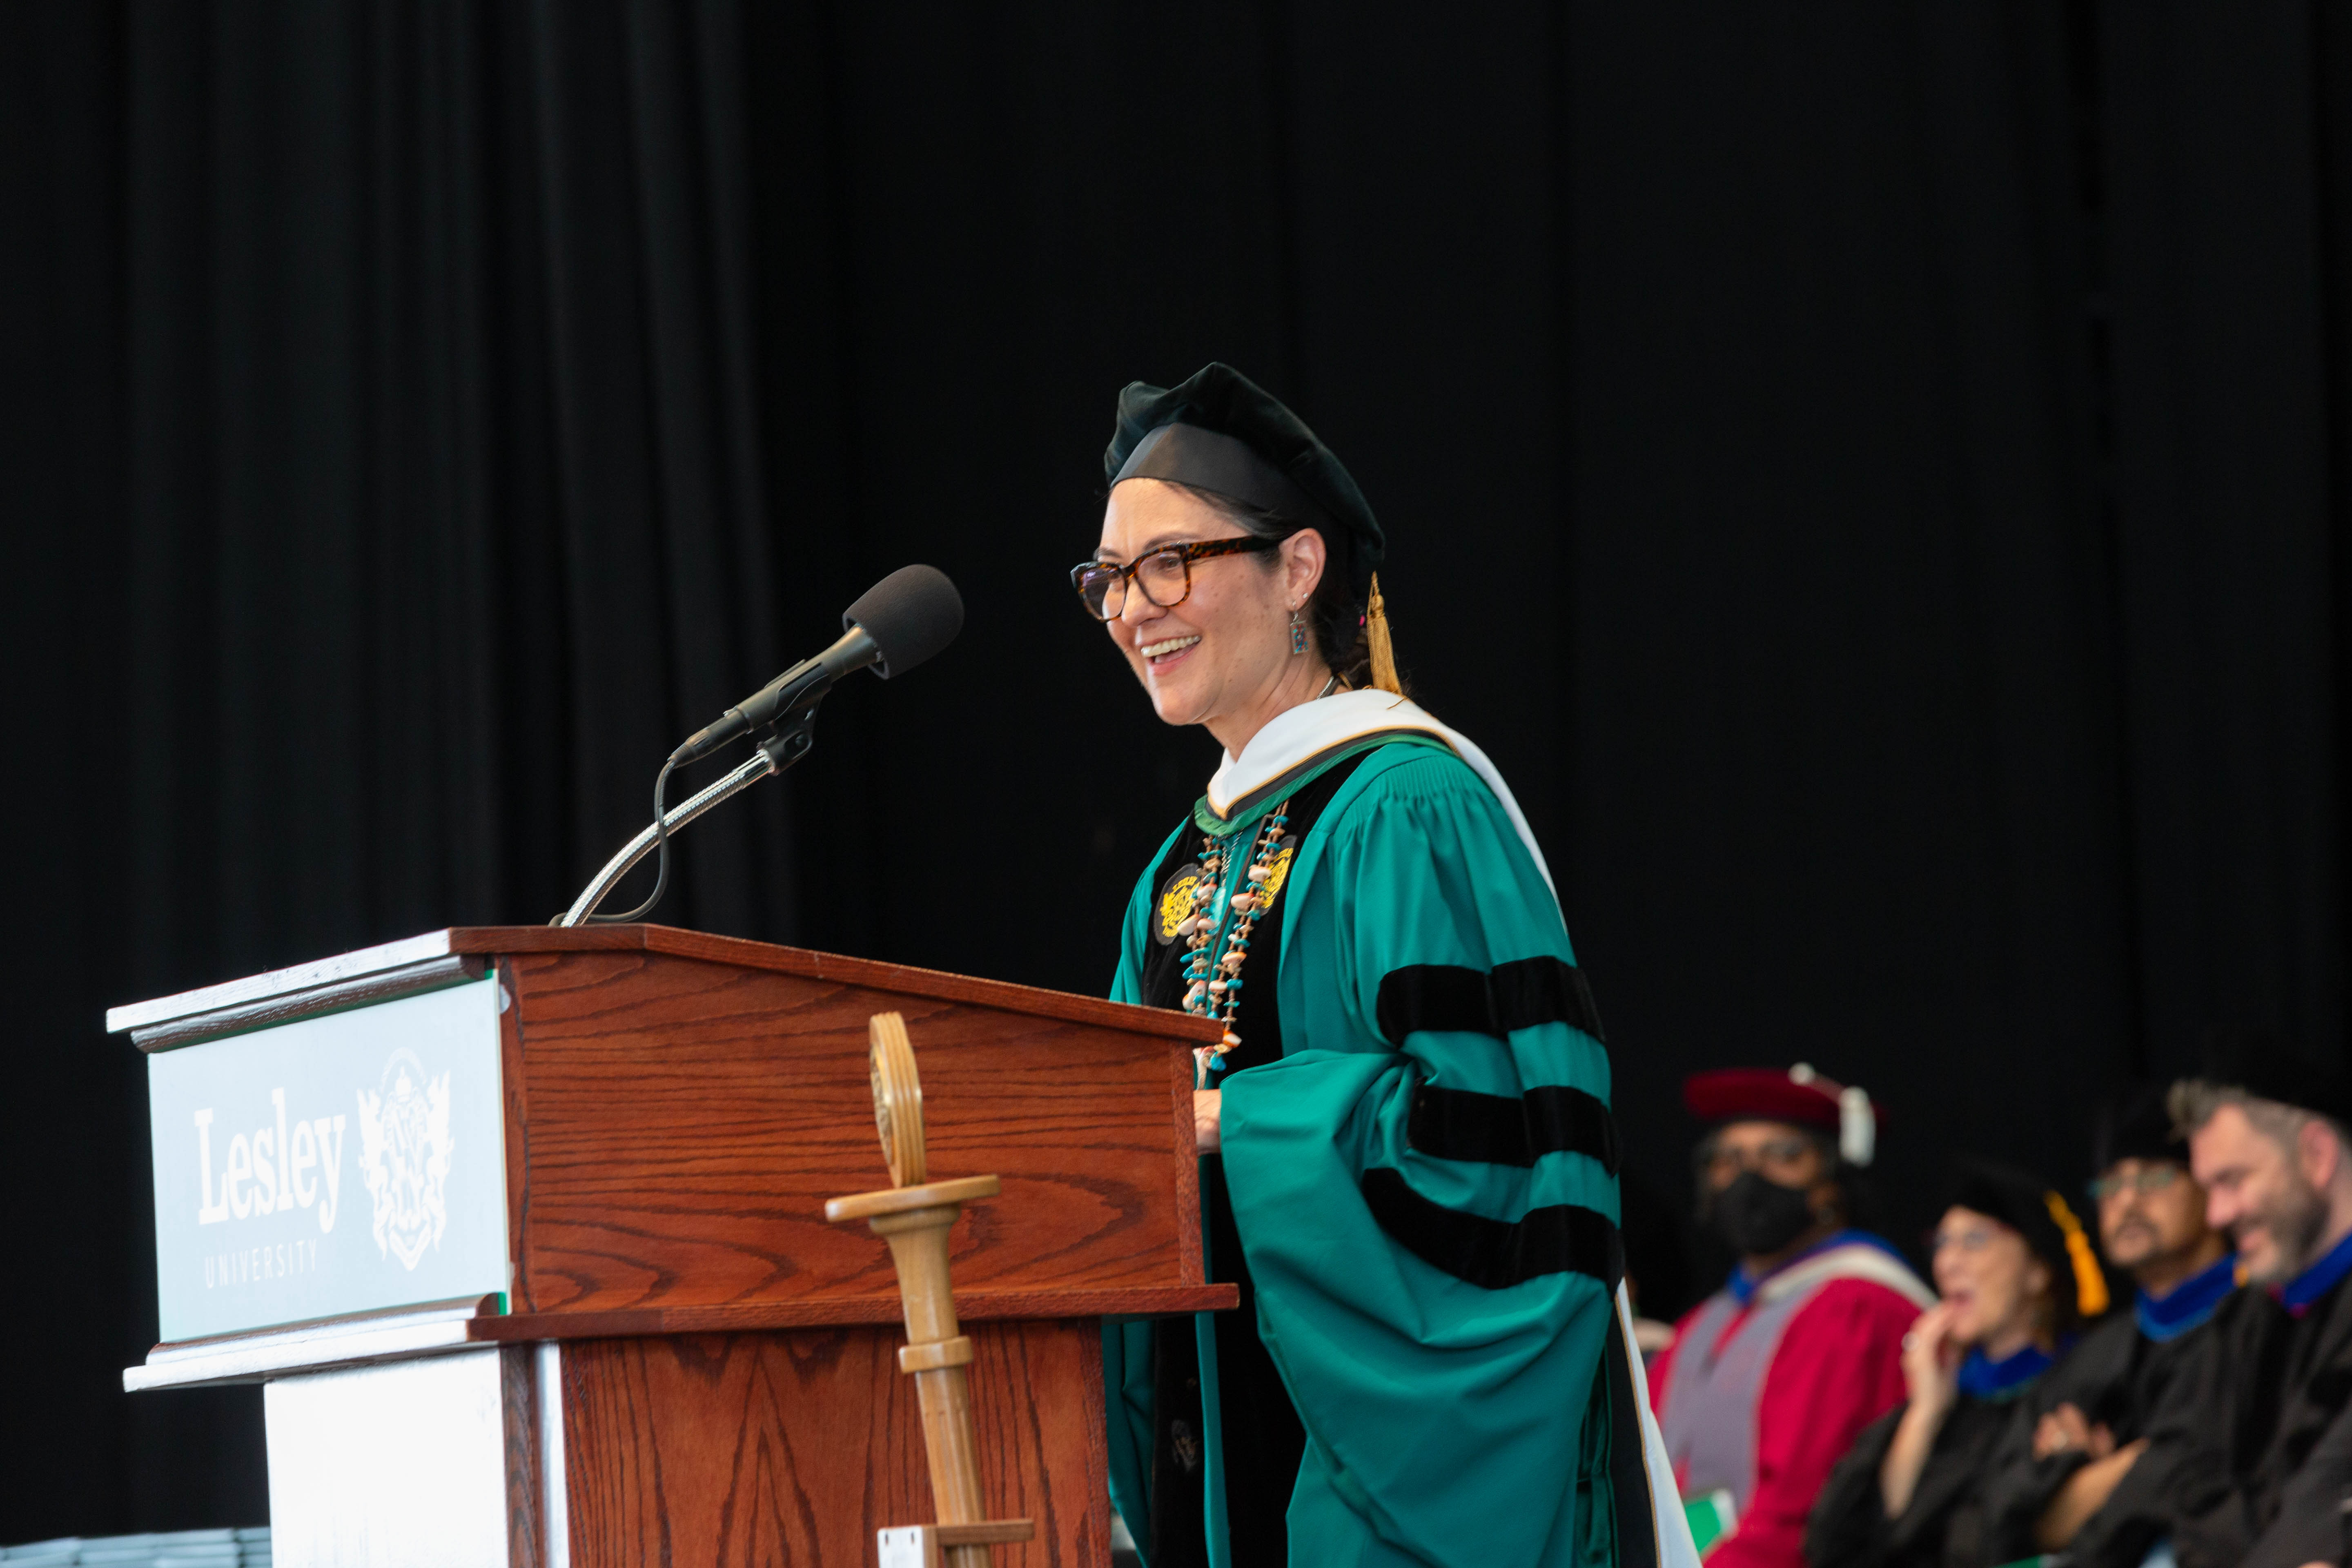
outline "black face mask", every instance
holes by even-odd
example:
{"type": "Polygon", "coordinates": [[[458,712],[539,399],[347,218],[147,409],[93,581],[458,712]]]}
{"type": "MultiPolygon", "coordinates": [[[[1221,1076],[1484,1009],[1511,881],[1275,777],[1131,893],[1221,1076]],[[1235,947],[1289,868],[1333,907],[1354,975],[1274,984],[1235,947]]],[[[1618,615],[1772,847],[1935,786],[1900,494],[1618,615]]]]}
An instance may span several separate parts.
{"type": "Polygon", "coordinates": [[[1742,1256],[1767,1256],[1786,1248],[1816,1220],[1808,1193],[1773,1183],[1755,1170],[1743,1171],[1729,1186],[1714,1194],[1710,1211],[1717,1232],[1742,1256]]]}

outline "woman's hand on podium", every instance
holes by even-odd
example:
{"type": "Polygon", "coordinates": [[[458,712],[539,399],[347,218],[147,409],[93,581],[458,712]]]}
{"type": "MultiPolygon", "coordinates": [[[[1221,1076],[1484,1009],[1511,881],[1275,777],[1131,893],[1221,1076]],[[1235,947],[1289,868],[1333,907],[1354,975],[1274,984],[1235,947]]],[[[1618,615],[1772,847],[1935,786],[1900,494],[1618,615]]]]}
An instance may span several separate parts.
{"type": "Polygon", "coordinates": [[[1193,1099],[1196,1152],[1202,1154],[1215,1153],[1221,1151],[1221,1108],[1222,1091],[1214,1089],[1195,1089],[1193,1099]]]}

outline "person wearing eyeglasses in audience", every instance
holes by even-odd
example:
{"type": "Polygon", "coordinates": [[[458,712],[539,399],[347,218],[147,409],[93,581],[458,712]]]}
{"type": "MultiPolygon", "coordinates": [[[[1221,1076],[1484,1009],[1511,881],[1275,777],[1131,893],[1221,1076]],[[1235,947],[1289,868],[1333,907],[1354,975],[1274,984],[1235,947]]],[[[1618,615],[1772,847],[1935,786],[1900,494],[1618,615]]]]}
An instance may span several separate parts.
{"type": "Polygon", "coordinates": [[[1138,883],[1126,920],[1114,997],[1215,1019],[1223,1038],[1200,1053],[1193,1101],[1209,1278],[1240,1287],[1241,1310],[1105,1327],[1110,1485],[1149,1568],[1346,1563],[1352,1568],[1560,1568],[1591,1563],[1696,1564],[1640,1382],[1624,1299],[1610,1061],[1539,852],[1503,779],[1479,748],[1405,698],[1392,664],[1377,577],[1386,542],[1354,479],[1294,413],[1228,366],[1213,363],[1177,387],[1127,386],[1103,466],[1109,490],[1096,553],[1071,574],[1077,594],[1166,723],[1202,726],[1224,748],[1223,763],[1138,883]]]}
{"type": "Polygon", "coordinates": [[[2249,1286],[2225,1298],[2150,1419],[2147,1443],[2106,1505],[2075,1536],[2068,1555],[2095,1568],[2135,1564],[2160,1542],[2179,1568],[2295,1568],[2346,1559],[2344,1501],[2352,1495],[2352,1078],[2319,1053],[2297,1054],[2270,1037],[2242,1033],[2217,1039],[2200,1076],[2173,1084],[2167,1106],[2188,1142],[2190,1169],[2206,1194],[2208,1221],[2230,1236],[2249,1286]]]}
{"type": "Polygon", "coordinates": [[[2087,1234],[2062,1195],[2024,1173],[1989,1162],[1965,1163],[1929,1243],[1939,1302],[1919,1316],[1905,1342],[1906,1403],[1865,1430],[1830,1477],[1810,1521],[1804,1551],[1811,1568],[1981,1568],[1997,1561],[1985,1496],[1994,1462],[2025,1397],[2089,1320],[2108,1307],[2105,1281],[2087,1234]]]}
{"type": "Polygon", "coordinates": [[[1904,1398],[1901,1339],[1934,1296],[1888,1242],[1853,1226],[1861,1173],[1874,1159],[1879,1112],[1865,1093],[1799,1065],[1792,1069],[1736,1068],[1696,1074],[1684,1081],[1685,1107],[1708,1130],[1695,1156],[1700,1216],[1740,1258],[1725,1287],[1678,1321],[1671,1342],[1649,1361],[1652,1398],[1675,1472],[1711,1568],[1801,1568],[1805,1520],[1832,1468],[1862,1430],[1904,1398]]]}
{"type": "MultiPolygon", "coordinates": [[[[2105,1260],[2132,1278],[2137,1288],[2132,1311],[2115,1313],[2090,1331],[2033,1392],[2034,1421],[2016,1426],[1988,1492],[1998,1542],[1994,1557],[2005,1562],[2068,1548],[2089,1525],[2084,1546],[2095,1550],[2106,1532],[2096,1518],[2133,1471],[2151,1420],[2218,1309],[2238,1285],[2237,1260],[2225,1237],[2206,1221],[2207,1195],[2188,1168],[2189,1149],[2174,1125],[2166,1103],[2168,1084],[2142,1084],[2109,1099],[2097,1117],[2091,1194],[2105,1260]]],[[[2116,1503],[2119,1517],[2147,1504],[2128,1493],[2116,1503]]],[[[2126,1548],[2131,1565],[2145,1552],[2126,1548]]],[[[2077,1553],[2077,1568],[2090,1568],[2091,1560],[2077,1553]]]]}

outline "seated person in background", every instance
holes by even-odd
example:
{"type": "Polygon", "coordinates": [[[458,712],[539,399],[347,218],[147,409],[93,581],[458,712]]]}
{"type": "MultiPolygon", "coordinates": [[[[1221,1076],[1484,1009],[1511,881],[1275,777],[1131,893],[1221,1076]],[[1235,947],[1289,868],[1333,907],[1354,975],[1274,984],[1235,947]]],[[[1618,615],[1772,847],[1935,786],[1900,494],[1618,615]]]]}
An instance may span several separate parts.
{"type": "Polygon", "coordinates": [[[1733,1532],[1706,1552],[1711,1568],[1800,1568],[1804,1521],[1824,1479],[1856,1434],[1902,1398],[1901,1338],[1933,1296],[1888,1243],[1851,1227],[1856,1173],[1874,1153],[1876,1112],[1865,1094],[1822,1079],[1801,1065],[1792,1070],[1736,1069],[1696,1075],[1685,1082],[1685,1104],[1709,1129],[1696,1155],[1700,1215],[1742,1258],[1725,1288],[1685,1316],[1648,1366],[1654,1405],[1685,1500],[1728,1493],[1733,1532]]]}
{"type": "Polygon", "coordinates": [[[2352,1089],[2337,1072],[2295,1060],[2275,1045],[2241,1038],[2199,1078],[2174,1085],[2169,1103],[2176,1123],[2188,1133],[2192,1172],[2208,1193],[2208,1220],[2231,1235],[2252,1288],[2228,1297],[2179,1372],[2150,1426],[2148,1446],[2115,1497],[2077,1533],[2072,1553],[2083,1564],[2132,1563],[2167,1537],[2179,1568],[2290,1568],[2344,1560],[2344,1526],[2338,1508],[2352,1484],[2352,1089]]]}
{"type": "Polygon", "coordinates": [[[2188,1150],[2167,1110],[2167,1084],[2139,1085],[2107,1101],[2097,1121],[2091,1185],[2102,1247],[2109,1264],[2130,1274],[2138,1288],[2133,1311],[2115,1313],[2092,1330],[2039,1384],[2031,1397],[2038,1421],[2013,1426],[2006,1451],[1988,1486],[1987,1508],[1995,1533],[1992,1561],[2006,1562],[2066,1547],[2130,1472],[2154,1413],[2221,1301],[2236,1288],[2236,1261],[2224,1237],[2206,1223],[2206,1195],[2187,1168],[2188,1150]]]}
{"type": "Polygon", "coordinates": [[[1963,1166],[1948,1205],[1930,1241],[1935,1281],[1944,1300],[1921,1316],[1904,1343],[1907,1403],[1866,1429],[1833,1471],[1811,1515],[1803,1549],[1811,1568],[1980,1568],[1994,1561],[1983,1496],[1992,1463],[2011,1425],[2031,1410],[2019,1404],[2086,1319],[2106,1310],[2106,1286],[2087,1237],[2061,1195],[2007,1166],[1974,1163],[1963,1166]]]}

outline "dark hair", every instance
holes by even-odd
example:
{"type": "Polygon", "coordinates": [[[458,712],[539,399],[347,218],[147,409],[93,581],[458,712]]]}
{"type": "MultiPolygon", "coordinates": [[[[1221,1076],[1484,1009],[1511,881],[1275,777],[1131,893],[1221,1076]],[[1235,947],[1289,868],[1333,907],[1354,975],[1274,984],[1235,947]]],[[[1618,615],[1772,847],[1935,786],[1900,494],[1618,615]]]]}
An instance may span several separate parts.
{"type": "Polygon", "coordinates": [[[1311,528],[1321,535],[1326,546],[1326,565],[1306,608],[1315,647],[1347,685],[1361,688],[1370,683],[1370,650],[1364,623],[1365,603],[1353,593],[1347,536],[1335,527],[1307,521],[1280,510],[1257,506],[1178,481],[1160,480],[1204,503],[1255,537],[1279,541],[1311,528]]]}

